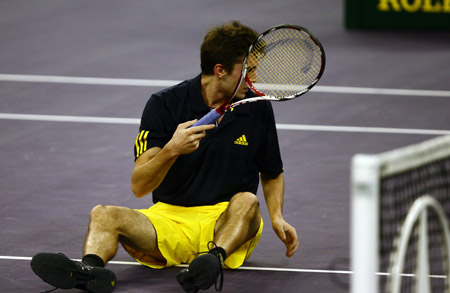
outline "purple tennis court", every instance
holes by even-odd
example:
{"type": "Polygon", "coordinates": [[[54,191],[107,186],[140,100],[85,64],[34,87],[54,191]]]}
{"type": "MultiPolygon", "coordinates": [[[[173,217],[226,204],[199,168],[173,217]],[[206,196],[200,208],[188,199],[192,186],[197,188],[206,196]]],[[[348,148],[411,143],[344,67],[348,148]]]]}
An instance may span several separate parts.
{"type": "MultiPolygon", "coordinates": [[[[323,77],[312,91],[295,101],[273,104],[277,124],[286,184],[284,213],[287,221],[296,228],[300,239],[300,249],[292,258],[285,258],[285,248],[273,232],[261,189],[258,193],[265,225],[261,241],[251,257],[241,269],[225,271],[223,292],[347,292],[351,273],[349,261],[350,232],[350,160],[355,153],[378,153],[450,133],[450,32],[417,30],[347,30],[344,26],[344,2],[322,0],[200,1],[78,1],[74,0],[24,1],[0,1],[0,207],[1,211],[0,292],[40,292],[52,289],[31,271],[30,260],[37,252],[61,252],[74,259],[80,260],[91,208],[98,204],[118,205],[133,208],[146,208],[152,204],[151,197],[135,198],[130,189],[130,178],[134,162],[133,147],[144,105],[151,94],[179,81],[191,78],[200,72],[199,49],[204,33],[214,24],[236,19],[260,32],[276,24],[291,23],[306,27],[320,39],[326,52],[327,64],[323,77]]],[[[108,266],[118,277],[117,292],[182,292],[174,277],[181,268],[154,270],[139,265],[120,247],[118,254],[108,266]]],[[[75,289],[55,292],[79,292],[75,289]]]]}

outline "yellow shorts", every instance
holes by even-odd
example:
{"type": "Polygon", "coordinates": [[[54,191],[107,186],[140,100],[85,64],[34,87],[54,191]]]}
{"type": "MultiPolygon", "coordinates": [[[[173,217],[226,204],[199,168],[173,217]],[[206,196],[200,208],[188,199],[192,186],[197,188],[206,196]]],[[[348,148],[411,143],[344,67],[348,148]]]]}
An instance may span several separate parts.
{"type": "MultiPolygon", "coordinates": [[[[161,268],[175,266],[181,264],[188,264],[196,257],[198,252],[208,252],[208,243],[214,239],[214,232],[215,224],[220,215],[226,210],[229,202],[222,202],[215,205],[195,207],[183,207],[159,202],[147,209],[136,210],[145,215],[152,223],[156,229],[158,246],[167,263],[155,262],[139,259],[135,257],[137,261],[144,265],[154,268],[161,268]]],[[[256,236],[245,243],[225,259],[224,268],[236,268],[242,265],[250,256],[260,239],[263,227],[263,221],[261,217],[261,224],[256,236]]]]}

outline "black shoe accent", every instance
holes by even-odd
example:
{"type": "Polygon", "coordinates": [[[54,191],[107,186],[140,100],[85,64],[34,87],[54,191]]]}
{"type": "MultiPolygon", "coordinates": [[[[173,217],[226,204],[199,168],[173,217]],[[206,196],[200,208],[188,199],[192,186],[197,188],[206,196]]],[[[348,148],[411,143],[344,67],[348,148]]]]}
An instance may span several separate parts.
{"type": "Polygon", "coordinates": [[[187,268],[182,270],[177,274],[176,278],[178,282],[184,291],[190,293],[195,293],[199,291],[199,288],[195,286],[194,285],[194,281],[192,277],[191,277],[189,273],[189,268],[188,270],[187,268]]]}
{"type": "Polygon", "coordinates": [[[70,260],[68,257],[62,254],[50,253],[39,253],[32,258],[31,267],[35,274],[39,276],[44,282],[61,289],[67,289],[76,288],[95,293],[107,293],[112,292],[115,288],[116,282],[116,278],[114,273],[108,269],[90,266],[82,262],[70,260]]]}
{"type": "Polygon", "coordinates": [[[208,290],[214,283],[216,291],[222,291],[223,283],[223,273],[222,264],[224,260],[223,256],[226,256],[225,252],[221,247],[216,247],[208,253],[199,256],[192,261],[187,269],[184,269],[178,273],[176,278],[181,287],[187,292],[197,292],[200,290],[208,290]],[[220,283],[217,288],[217,281],[220,274],[220,283]]]}

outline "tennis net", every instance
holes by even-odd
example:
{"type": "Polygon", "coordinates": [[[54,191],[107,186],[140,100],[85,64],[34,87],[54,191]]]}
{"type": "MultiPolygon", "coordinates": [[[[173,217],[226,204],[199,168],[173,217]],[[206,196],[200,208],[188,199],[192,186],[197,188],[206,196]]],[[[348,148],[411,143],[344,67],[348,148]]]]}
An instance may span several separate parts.
{"type": "MultiPolygon", "coordinates": [[[[414,202],[423,195],[430,195],[440,203],[448,221],[450,217],[450,136],[442,136],[417,144],[374,155],[358,154],[353,157],[352,164],[351,253],[353,274],[352,279],[352,292],[386,292],[388,270],[390,263],[390,256],[394,248],[394,240],[397,236],[400,228],[414,202]]],[[[445,285],[447,272],[443,268],[443,259],[448,257],[442,250],[443,237],[441,232],[442,228],[437,217],[430,213],[428,217],[428,249],[430,265],[430,285],[433,292],[445,292],[445,285]]],[[[416,264],[418,228],[416,226],[408,243],[402,281],[402,288],[408,288],[405,292],[413,292],[416,264]]]]}

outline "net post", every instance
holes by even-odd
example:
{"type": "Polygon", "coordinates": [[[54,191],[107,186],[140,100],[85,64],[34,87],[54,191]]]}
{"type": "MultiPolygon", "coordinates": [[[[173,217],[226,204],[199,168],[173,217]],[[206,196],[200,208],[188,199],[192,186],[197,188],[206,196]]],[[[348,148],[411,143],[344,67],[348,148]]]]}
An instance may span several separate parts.
{"type": "MultiPolygon", "coordinates": [[[[435,213],[440,224],[442,236],[442,245],[443,263],[445,275],[445,280],[446,292],[450,291],[449,284],[450,274],[449,270],[450,262],[450,227],[444,210],[438,201],[433,197],[429,195],[424,195],[415,200],[413,204],[410,208],[400,230],[397,241],[397,248],[392,252],[390,269],[389,270],[388,291],[394,293],[401,292],[401,281],[404,263],[406,255],[408,242],[416,221],[420,223],[419,229],[425,223],[421,222],[427,217],[426,209],[432,209],[435,213]]],[[[427,282],[421,284],[424,278],[429,278],[429,264],[428,259],[426,263],[418,263],[419,266],[427,265],[428,267],[422,270],[419,268],[417,272],[427,274],[424,276],[417,276],[418,280],[416,284],[416,292],[430,292],[430,284],[427,282]]],[[[426,239],[419,240],[419,242],[426,241],[428,240],[426,239]]],[[[428,243],[423,244],[428,245],[428,243]]]]}
{"type": "Polygon", "coordinates": [[[418,228],[418,239],[417,260],[416,277],[417,279],[415,289],[417,293],[425,293],[431,291],[431,286],[429,277],[430,275],[430,261],[428,249],[428,244],[429,240],[428,235],[428,212],[425,208],[421,213],[418,220],[419,225],[418,228]]]}
{"type": "Polygon", "coordinates": [[[378,254],[379,248],[378,236],[379,232],[379,184],[380,162],[378,156],[359,154],[352,157],[351,181],[351,265],[353,273],[351,277],[351,293],[358,293],[362,292],[371,293],[375,293],[379,292],[378,272],[379,266],[378,254]]]}

